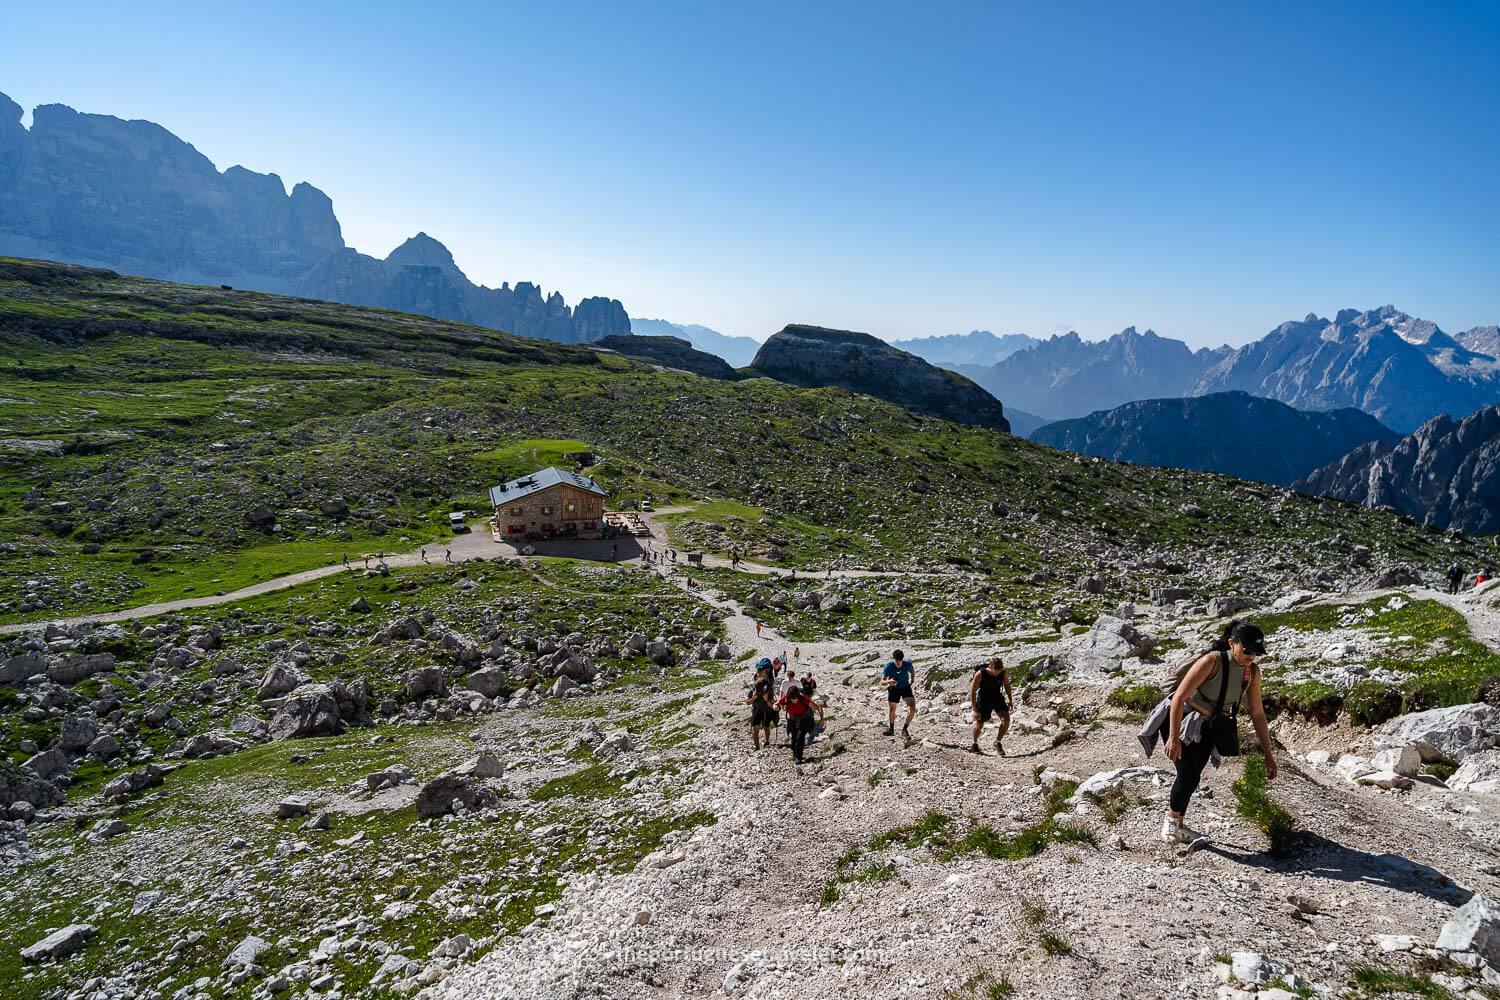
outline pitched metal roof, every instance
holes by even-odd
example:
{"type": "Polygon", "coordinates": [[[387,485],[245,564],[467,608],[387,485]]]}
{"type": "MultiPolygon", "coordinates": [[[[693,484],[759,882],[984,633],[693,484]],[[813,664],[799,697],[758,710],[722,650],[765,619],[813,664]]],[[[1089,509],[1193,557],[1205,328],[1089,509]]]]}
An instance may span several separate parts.
{"type": "Polygon", "coordinates": [[[491,488],[489,493],[492,504],[497,507],[554,487],[564,484],[602,496],[607,496],[605,489],[589,477],[555,467],[547,467],[537,472],[507,482],[491,488]]]}

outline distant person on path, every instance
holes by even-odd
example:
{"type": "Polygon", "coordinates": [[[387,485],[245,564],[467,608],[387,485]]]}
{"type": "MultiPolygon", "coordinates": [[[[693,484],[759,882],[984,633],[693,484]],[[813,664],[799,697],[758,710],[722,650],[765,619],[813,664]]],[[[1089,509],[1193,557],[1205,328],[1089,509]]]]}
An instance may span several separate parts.
{"type": "Polygon", "coordinates": [[[342,553],[342,564],[345,569],[349,569],[349,561],[347,553],[342,553]]]}
{"type": "Polygon", "coordinates": [[[368,571],[369,567],[370,557],[367,553],[363,555],[364,570],[368,571]]]}
{"type": "Polygon", "coordinates": [[[914,668],[911,662],[905,659],[903,651],[897,648],[883,668],[882,683],[887,688],[888,704],[888,724],[884,735],[893,736],[897,702],[906,702],[907,712],[901,731],[904,739],[909,739],[909,725],[916,715],[915,699],[913,691],[914,668]]]}
{"type": "Polygon", "coordinates": [[[812,730],[814,722],[814,713],[821,719],[825,715],[822,706],[815,702],[805,690],[793,683],[779,699],[777,705],[786,710],[793,759],[796,764],[802,764],[807,739],[812,730]]]}
{"type": "Polygon", "coordinates": [[[453,562],[451,549],[445,548],[445,562],[450,564],[453,562]]]}
{"type": "Polygon", "coordinates": [[[760,621],[756,620],[754,624],[755,628],[756,637],[760,638],[762,630],[762,625],[760,621]]]}
{"type": "Polygon", "coordinates": [[[427,563],[429,562],[425,548],[425,547],[419,549],[420,558],[423,563],[427,563]]]}
{"type": "Polygon", "coordinates": [[[757,668],[757,676],[747,703],[752,707],[751,721],[753,746],[758,752],[762,747],[761,737],[763,731],[766,749],[771,746],[771,729],[775,725],[776,713],[773,700],[774,692],[770,665],[763,660],[764,665],[757,668]]]}
{"type": "Polygon", "coordinates": [[[1488,581],[1492,577],[1487,567],[1476,574],[1473,585],[1476,588],[1488,581]]]}
{"type": "Polygon", "coordinates": [[[1455,562],[1449,565],[1446,573],[1448,584],[1448,592],[1451,594],[1457,594],[1461,588],[1463,577],[1463,573],[1459,564],[1455,562]]]}
{"type": "Polygon", "coordinates": [[[618,562],[618,543],[612,543],[611,550],[611,562],[618,562]]]}
{"type": "Polygon", "coordinates": [[[1278,772],[1261,698],[1261,674],[1256,662],[1265,652],[1263,631],[1253,623],[1233,620],[1225,628],[1220,638],[1188,668],[1171,697],[1165,754],[1176,765],[1176,777],[1170,793],[1168,814],[1163,819],[1161,838],[1170,843],[1192,843],[1203,836],[1185,825],[1185,812],[1212,755],[1234,755],[1238,753],[1237,715],[1240,699],[1246,700],[1265,759],[1267,778],[1274,779],[1278,772]],[[1195,724],[1184,733],[1184,716],[1195,724]]]}
{"type": "Polygon", "coordinates": [[[1005,756],[1002,742],[1011,722],[1010,705],[1014,700],[1009,676],[1000,657],[992,656],[988,663],[974,672],[969,691],[969,699],[974,712],[971,753],[980,754],[979,739],[985,723],[989,721],[992,714],[998,714],[999,729],[995,741],[995,749],[1000,756],[1005,756]]]}

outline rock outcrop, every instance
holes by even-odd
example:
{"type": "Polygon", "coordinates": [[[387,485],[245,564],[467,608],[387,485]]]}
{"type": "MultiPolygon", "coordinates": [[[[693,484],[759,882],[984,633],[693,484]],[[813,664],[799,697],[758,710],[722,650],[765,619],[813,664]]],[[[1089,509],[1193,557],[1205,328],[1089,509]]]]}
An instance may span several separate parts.
{"type": "Polygon", "coordinates": [[[1390,444],[1401,437],[1361,410],[1345,409],[1324,413],[1298,411],[1278,401],[1232,392],[1196,397],[1137,401],[1085,417],[1055,422],[1035,431],[1031,439],[1051,447],[1142,465],[1165,466],[1215,472],[1284,486],[1367,442],[1390,444]]]}
{"type": "Polygon", "coordinates": [[[287,192],[280,177],[233,166],[222,172],[196,149],[157,124],[77,112],[60,104],[36,107],[30,130],[21,125],[22,108],[0,93],[0,254],[82,264],[126,273],[198,284],[223,284],[421,314],[554,341],[581,343],[630,332],[630,319],[617,299],[586,298],[570,309],[559,292],[546,296],[529,281],[490,289],[470,282],[441,243],[421,232],[381,260],[346,247],[328,195],[304,182],[287,192]]]}
{"type": "Polygon", "coordinates": [[[688,340],[672,336],[650,336],[628,335],[606,337],[597,342],[598,346],[665,367],[690,372],[708,377],[728,380],[738,378],[738,373],[724,360],[718,356],[695,349],[688,340]]]}
{"type": "Polygon", "coordinates": [[[791,324],[769,339],[758,351],[749,371],[800,387],[839,387],[895,403],[915,412],[963,423],[1010,431],[1001,402],[967,378],[936,366],[865,333],[791,324]]]}
{"type": "Polygon", "coordinates": [[[1293,487],[1303,492],[1352,501],[1371,508],[1388,508],[1432,526],[1488,534],[1500,531],[1500,407],[1489,405],[1457,421],[1445,414],[1432,419],[1413,433],[1394,442],[1372,441],[1298,480],[1293,487]]]}

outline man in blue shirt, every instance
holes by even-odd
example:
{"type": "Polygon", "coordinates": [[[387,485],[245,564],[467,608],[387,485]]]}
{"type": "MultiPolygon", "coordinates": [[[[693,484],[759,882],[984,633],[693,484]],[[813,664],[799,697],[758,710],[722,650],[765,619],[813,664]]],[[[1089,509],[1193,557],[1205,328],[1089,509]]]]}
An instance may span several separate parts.
{"type": "Polygon", "coordinates": [[[883,669],[883,685],[887,688],[888,704],[888,724],[885,735],[893,736],[897,702],[906,701],[907,713],[902,729],[903,738],[909,739],[909,725],[916,713],[915,700],[913,690],[914,668],[911,662],[906,660],[902,650],[896,649],[883,669]]]}

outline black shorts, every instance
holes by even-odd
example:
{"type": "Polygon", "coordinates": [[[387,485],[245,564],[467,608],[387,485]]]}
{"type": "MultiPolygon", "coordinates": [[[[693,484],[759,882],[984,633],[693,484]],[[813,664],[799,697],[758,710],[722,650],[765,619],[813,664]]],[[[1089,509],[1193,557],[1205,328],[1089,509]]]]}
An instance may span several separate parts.
{"type": "Polygon", "coordinates": [[[752,727],[772,727],[776,725],[777,714],[775,710],[764,706],[757,705],[752,707],[752,727]]]}
{"type": "Polygon", "coordinates": [[[896,703],[904,699],[914,699],[913,689],[909,686],[897,687],[894,686],[887,689],[888,699],[889,703],[896,703]]]}
{"type": "Polygon", "coordinates": [[[995,702],[979,702],[976,709],[980,721],[987,722],[991,719],[992,714],[998,714],[1003,717],[1010,716],[1009,708],[1005,700],[1002,698],[995,702]]]}

